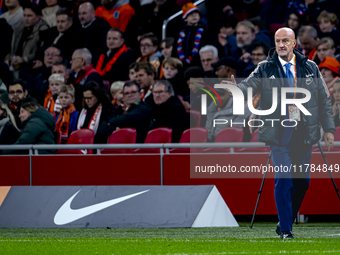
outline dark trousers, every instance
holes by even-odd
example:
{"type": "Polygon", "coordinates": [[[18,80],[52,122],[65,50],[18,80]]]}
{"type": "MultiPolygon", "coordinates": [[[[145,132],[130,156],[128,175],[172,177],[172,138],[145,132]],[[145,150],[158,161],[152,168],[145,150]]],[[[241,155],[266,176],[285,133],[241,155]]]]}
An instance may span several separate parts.
{"type": "Polygon", "coordinates": [[[288,144],[284,146],[271,146],[272,158],[273,167],[286,167],[286,171],[279,171],[275,172],[275,189],[274,187],[276,206],[281,227],[281,231],[291,231],[293,222],[298,212],[310,182],[309,166],[311,162],[311,146],[305,145],[297,130],[294,130],[291,138],[288,144]],[[297,168],[293,168],[295,164],[297,168]],[[306,166],[303,164],[309,164],[306,166]],[[301,164],[303,168],[300,168],[301,164]],[[308,171],[306,170],[308,166],[308,171]]]}

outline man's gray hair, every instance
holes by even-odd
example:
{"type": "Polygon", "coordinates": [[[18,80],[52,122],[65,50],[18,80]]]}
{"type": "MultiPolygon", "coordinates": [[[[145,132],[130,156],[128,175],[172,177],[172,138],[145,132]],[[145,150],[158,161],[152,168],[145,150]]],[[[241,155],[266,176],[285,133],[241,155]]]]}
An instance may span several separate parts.
{"type": "Polygon", "coordinates": [[[90,51],[86,48],[81,48],[74,51],[81,55],[81,57],[85,59],[86,63],[86,66],[88,66],[92,64],[92,55],[90,51]]]}
{"type": "Polygon", "coordinates": [[[255,26],[250,21],[246,20],[240,22],[238,22],[235,29],[237,30],[238,27],[241,26],[241,25],[246,27],[251,30],[252,33],[255,33],[255,26]]]}
{"type": "Polygon", "coordinates": [[[299,29],[298,34],[298,36],[303,36],[307,31],[308,37],[311,39],[313,39],[318,36],[317,31],[314,27],[310,26],[303,26],[299,29]]]}
{"type": "Polygon", "coordinates": [[[172,84],[170,82],[166,80],[159,80],[154,84],[153,89],[154,89],[156,85],[164,85],[165,87],[166,92],[171,93],[169,94],[174,95],[174,92],[172,84]]]}
{"type": "Polygon", "coordinates": [[[217,58],[218,56],[218,51],[216,47],[212,45],[207,45],[203,47],[202,47],[199,52],[200,56],[202,56],[200,55],[204,52],[212,51],[213,53],[213,58],[217,58]]]}

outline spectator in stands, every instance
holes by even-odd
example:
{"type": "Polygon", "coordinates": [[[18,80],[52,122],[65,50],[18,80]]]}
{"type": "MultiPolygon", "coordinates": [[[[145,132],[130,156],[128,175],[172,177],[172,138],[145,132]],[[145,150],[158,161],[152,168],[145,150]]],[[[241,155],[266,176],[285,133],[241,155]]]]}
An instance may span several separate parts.
{"type": "Polygon", "coordinates": [[[199,67],[195,66],[188,68],[184,73],[184,80],[187,84],[191,94],[185,97],[184,98],[182,102],[187,110],[191,109],[200,111],[201,107],[200,108],[201,95],[203,91],[198,88],[204,88],[204,83],[203,78],[205,78],[205,74],[203,69],[199,67]],[[190,102],[192,98],[193,102],[190,102]]]}
{"type": "Polygon", "coordinates": [[[231,53],[230,51],[237,48],[236,37],[235,35],[236,27],[238,20],[236,17],[232,16],[225,16],[227,17],[223,17],[221,21],[217,24],[218,26],[218,32],[217,37],[213,40],[212,44],[218,49],[218,54],[219,58],[230,55],[231,53]]]}
{"type": "Polygon", "coordinates": [[[309,60],[314,60],[314,59],[316,55],[316,48],[315,50],[318,41],[317,32],[315,28],[311,26],[302,26],[299,30],[298,34],[298,38],[300,42],[300,46],[304,55],[307,56],[309,60]]]}
{"type": "Polygon", "coordinates": [[[151,118],[150,126],[150,130],[161,127],[168,127],[172,129],[172,142],[178,143],[184,130],[190,128],[189,118],[184,107],[182,103],[178,97],[174,96],[174,92],[171,83],[165,80],[160,80],[155,83],[153,90],[153,102],[150,104],[153,108],[151,118]]]}
{"type": "Polygon", "coordinates": [[[44,43],[44,47],[54,44],[61,50],[63,58],[70,62],[72,54],[76,48],[76,40],[75,35],[76,31],[76,27],[73,23],[73,16],[71,12],[66,7],[61,7],[56,13],[56,26],[53,27],[45,31],[41,36],[44,43]]]}
{"type": "Polygon", "coordinates": [[[125,32],[125,30],[130,20],[135,13],[135,10],[130,6],[129,1],[123,0],[101,0],[101,4],[104,5],[98,7],[95,12],[95,16],[98,17],[103,18],[110,24],[111,28],[115,28],[119,29],[123,32],[125,32]]]}
{"type": "MultiPolygon", "coordinates": [[[[34,100],[30,99],[25,99],[22,104],[20,108],[20,114],[19,116],[23,127],[24,127],[20,134],[20,136],[14,145],[25,144],[54,144],[54,135],[55,125],[54,120],[51,114],[42,107],[34,100]]],[[[54,153],[54,150],[39,150],[39,154],[45,154],[54,153]]],[[[18,154],[19,151],[7,151],[4,153],[18,154]]]]}
{"type": "Polygon", "coordinates": [[[8,11],[0,15],[0,18],[2,18],[6,19],[7,22],[12,28],[14,30],[20,27],[25,23],[23,9],[20,5],[20,1],[18,0],[5,0],[4,3],[7,8],[8,8],[8,11]]]}
{"type": "Polygon", "coordinates": [[[331,57],[336,59],[339,61],[340,61],[340,57],[339,55],[335,56],[335,51],[336,51],[335,47],[334,42],[331,37],[324,37],[318,41],[316,48],[317,56],[314,60],[317,64],[320,64],[322,62],[325,57],[331,57]],[[318,62],[316,61],[317,59],[318,61],[318,62]]]}
{"type": "Polygon", "coordinates": [[[238,48],[234,49],[229,48],[228,53],[229,51],[230,56],[234,58],[236,60],[240,59],[243,54],[246,53],[247,47],[252,43],[255,38],[255,28],[253,24],[249,21],[245,20],[238,23],[236,27],[236,37],[237,47],[238,48]]]}
{"type": "Polygon", "coordinates": [[[198,52],[201,48],[209,43],[209,37],[206,31],[203,27],[201,23],[199,23],[201,15],[198,9],[193,3],[188,3],[182,6],[183,13],[182,17],[185,23],[185,25],[181,32],[179,33],[179,37],[177,43],[177,51],[178,57],[183,63],[185,69],[191,66],[200,66],[200,60],[198,52]]]}
{"type": "Polygon", "coordinates": [[[284,27],[286,27],[290,28],[294,31],[295,35],[296,38],[299,30],[304,23],[304,16],[299,13],[300,12],[294,11],[288,16],[288,17],[285,22],[284,27]]]}
{"type": "Polygon", "coordinates": [[[142,94],[142,99],[143,101],[147,99],[152,93],[153,84],[155,83],[156,71],[155,67],[150,63],[138,62],[135,68],[135,79],[140,86],[142,94]]]}
{"type": "Polygon", "coordinates": [[[73,104],[75,100],[75,90],[73,86],[69,85],[64,85],[60,90],[59,95],[58,93],[58,98],[62,107],[61,113],[56,117],[56,131],[59,131],[61,134],[61,141],[62,143],[66,143],[70,134],[74,131],[77,130],[77,125],[78,113],[75,108],[74,104],[73,104]]]}
{"type": "MultiPolygon", "coordinates": [[[[162,51],[162,57],[159,59],[161,64],[163,62],[163,61],[172,56],[177,56],[177,54],[174,54],[174,42],[175,42],[174,38],[170,37],[163,39],[160,44],[160,47],[162,51]]],[[[159,78],[160,80],[163,76],[164,75],[163,70],[163,64],[160,65],[158,72],[159,76],[159,78]]]]}
{"type": "Polygon", "coordinates": [[[10,67],[10,65],[16,70],[23,65],[26,64],[27,67],[32,67],[31,65],[36,53],[41,46],[40,37],[40,32],[48,29],[48,25],[41,17],[42,14],[40,8],[34,3],[30,3],[24,6],[24,16],[25,22],[19,27],[15,29],[13,33],[11,53],[6,57],[6,62],[10,67]]]}
{"type": "Polygon", "coordinates": [[[202,47],[199,52],[201,61],[201,64],[207,78],[211,78],[216,77],[214,70],[211,64],[215,63],[219,60],[217,48],[211,45],[207,45],[203,47],[202,47]]]}
{"type": "Polygon", "coordinates": [[[135,62],[131,64],[130,63],[129,70],[129,80],[131,81],[136,79],[136,72],[135,70],[138,64],[135,62]]]}
{"type": "Polygon", "coordinates": [[[251,46],[251,53],[249,61],[248,60],[247,65],[243,71],[242,76],[243,77],[248,77],[251,73],[257,66],[260,62],[265,60],[267,57],[269,51],[269,47],[265,44],[263,42],[255,41],[254,41],[251,46]]]}
{"type": "Polygon", "coordinates": [[[42,14],[43,18],[47,23],[50,27],[52,27],[56,26],[57,23],[56,18],[56,14],[59,9],[58,0],[46,0],[46,5],[48,6],[43,9],[42,10],[42,14]]]}
{"type": "Polygon", "coordinates": [[[208,132],[208,141],[213,142],[219,132],[223,129],[231,126],[231,122],[233,127],[236,126],[242,127],[244,130],[244,141],[250,141],[250,136],[249,129],[246,124],[251,113],[248,107],[246,102],[244,102],[244,115],[233,115],[233,97],[230,96],[227,90],[221,89],[216,89],[221,100],[223,105],[220,105],[219,100],[216,98],[217,105],[213,102],[208,105],[207,112],[207,119],[205,127],[207,128],[208,132]],[[214,124],[214,119],[221,119],[222,124],[214,124]],[[224,121],[227,120],[227,123],[224,121]]]}
{"type": "Polygon", "coordinates": [[[111,94],[113,99],[112,104],[116,110],[120,107],[122,107],[124,106],[123,99],[123,90],[124,82],[122,81],[117,81],[113,83],[112,84],[110,90],[111,94]]]}
{"type": "Polygon", "coordinates": [[[89,81],[84,85],[83,92],[83,108],[79,115],[77,125],[77,129],[89,129],[93,130],[95,134],[96,134],[99,127],[101,123],[114,113],[113,108],[108,95],[105,90],[101,88],[99,84],[93,81],[89,81]]]}
{"type": "Polygon", "coordinates": [[[90,51],[85,48],[81,48],[83,49],[78,49],[73,53],[71,63],[71,70],[73,73],[71,74],[70,81],[75,87],[76,92],[75,95],[75,105],[77,110],[82,110],[82,100],[83,92],[82,88],[84,84],[90,81],[94,81],[103,87],[102,79],[98,72],[93,68],[92,64],[92,55],[90,51]]]}
{"type": "Polygon", "coordinates": [[[336,59],[329,57],[325,57],[319,66],[319,69],[326,84],[331,94],[332,92],[333,94],[333,85],[336,80],[338,80],[339,76],[340,76],[339,72],[340,64],[336,59]]]}
{"type": "Polygon", "coordinates": [[[143,143],[149,129],[150,117],[152,109],[148,104],[142,101],[142,95],[139,84],[135,81],[131,81],[124,84],[123,91],[123,99],[125,106],[123,111],[114,114],[101,124],[96,137],[98,143],[106,143],[109,136],[118,128],[124,128],[126,127],[135,128],[137,132],[137,143],[143,143]]]}
{"type": "Polygon", "coordinates": [[[333,112],[335,119],[335,127],[340,126],[340,81],[338,81],[334,83],[333,90],[333,107],[332,105],[333,112]]]}
{"type": "MultiPolygon", "coordinates": [[[[162,29],[163,21],[167,19],[174,14],[181,10],[180,6],[176,4],[174,0],[154,0],[149,4],[142,5],[134,18],[135,26],[138,30],[138,33],[141,34],[151,32],[158,38],[162,38],[162,29]]],[[[174,19],[173,23],[167,29],[167,36],[177,37],[179,32],[178,27],[180,27],[180,23],[174,19]]]]}
{"type": "Polygon", "coordinates": [[[63,76],[60,74],[52,74],[49,78],[49,88],[44,100],[44,108],[48,110],[52,115],[55,119],[60,112],[62,108],[62,106],[58,97],[61,87],[65,85],[65,81],[63,76]]]}
{"type": "Polygon", "coordinates": [[[176,96],[179,95],[183,97],[189,95],[189,90],[187,84],[184,82],[183,77],[183,65],[181,61],[179,59],[170,57],[163,61],[164,69],[164,76],[163,78],[171,83],[173,87],[174,93],[176,96]]]}
{"type": "MultiPolygon", "coordinates": [[[[20,134],[14,117],[11,111],[5,103],[3,103],[0,99],[0,144],[12,144],[16,142],[20,134]]],[[[0,151],[1,155],[2,151],[0,151]]]]}
{"type": "Polygon", "coordinates": [[[107,32],[110,28],[110,25],[105,20],[101,18],[95,17],[95,11],[92,3],[88,2],[84,2],[79,6],[78,15],[81,26],[77,29],[76,36],[76,40],[77,38],[76,44],[78,48],[87,48],[92,54],[94,60],[93,63],[96,63],[101,53],[106,50],[106,38],[107,32]]]}
{"type": "Polygon", "coordinates": [[[217,62],[213,64],[212,65],[218,78],[231,78],[231,77],[233,74],[235,78],[236,76],[236,72],[239,68],[239,64],[231,57],[224,57],[217,62]]]}
{"type": "Polygon", "coordinates": [[[19,116],[20,112],[20,106],[22,102],[28,95],[28,93],[26,89],[26,82],[20,79],[15,79],[9,84],[8,89],[8,97],[10,101],[10,109],[12,113],[15,118],[17,125],[19,129],[22,129],[22,127],[19,116]]]}
{"type": "Polygon", "coordinates": [[[337,30],[337,25],[338,27],[339,21],[337,15],[333,13],[330,13],[326,11],[324,11],[319,15],[317,20],[318,20],[320,31],[321,33],[319,37],[320,38],[327,36],[330,37],[336,36],[338,39],[339,35],[339,34],[337,30]]]}
{"type": "Polygon", "coordinates": [[[109,50],[103,54],[101,54],[96,67],[97,72],[102,76],[103,80],[108,80],[110,84],[118,80],[124,80],[122,81],[128,80],[129,76],[128,77],[129,71],[129,65],[134,62],[134,58],[124,43],[124,39],[123,32],[119,29],[115,28],[111,28],[107,34],[107,46],[109,50]]]}
{"type": "Polygon", "coordinates": [[[39,74],[34,78],[33,83],[31,90],[29,92],[33,97],[37,99],[40,104],[43,105],[46,94],[49,87],[49,83],[48,80],[51,74],[51,70],[53,65],[58,62],[62,62],[61,51],[54,45],[52,45],[45,50],[44,55],[44,65],[38,70],[41,70],[39,74]]]}
{"type": "Polygon", "coordinates": [[[257,41],[262,42],[269,47],[271,46],[271,35],[269,30],[266,30],[266,26],[261,19],[260,16],[257,16],[248,20],[254,25],[255,35],[255,39],[252,41],[257,41]]]}
{"type": "Polygon", "coordinates": [[[139,41],[140,45],[139,43],[141,53],[141,57],[140,57],[135,61],[138,62],[150,62],[158,71],[158,69],[160,65],[160,59],[162,55],[162,53],[158,51],[157,52],[158,44],[158,38],[152,33],[149,33],[142,35],[139,41]]]}
{"type": "Polygon", "coordinates": [[[53,64],[52,69],[52,74],[62,74],[63,78],[64,76],[65,81],[68,81],[69,77],[69,74],[67,70],[66,65],[60,62],[57,62],[53,64]]]}

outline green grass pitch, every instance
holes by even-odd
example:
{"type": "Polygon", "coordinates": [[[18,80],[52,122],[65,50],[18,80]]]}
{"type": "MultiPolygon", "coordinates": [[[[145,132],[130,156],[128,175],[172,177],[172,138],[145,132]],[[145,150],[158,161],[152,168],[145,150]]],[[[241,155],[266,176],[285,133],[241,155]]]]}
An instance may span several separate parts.
{"type": "Polygon", "coordinates": [[[294,225],[294,234],[298,238],[294,240],[282,241],[275,233],[276,223],[255,223],[253,229],[249,229],[249,223],[241,223],[239,228],[195,228],[133,229],[39,229],[12,229],[0,228],[0,255],[15,254],[118,254],[233,254],[340,254],[340,223],[313,223],[294,225]]]}

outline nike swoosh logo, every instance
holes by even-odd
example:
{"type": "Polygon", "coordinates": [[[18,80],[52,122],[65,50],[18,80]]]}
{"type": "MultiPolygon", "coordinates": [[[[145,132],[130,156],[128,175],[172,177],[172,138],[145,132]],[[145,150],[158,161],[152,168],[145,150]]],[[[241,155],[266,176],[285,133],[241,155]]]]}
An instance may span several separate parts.
{"type": "Polygon", "coordinates": [[[54,223],[57,225],[64,225],[72,222],[102,210],[111,206],[119,203],[134,197],[142,194],[149,191],[150,190],[147,190],[129,195],[103,202],[93,205],[78,209],[73,209],[71,208],[71,204],[73,200],[80,191],[80,190],[77,192],[63,204],[57,212],[54,218],[54,223]]]}

